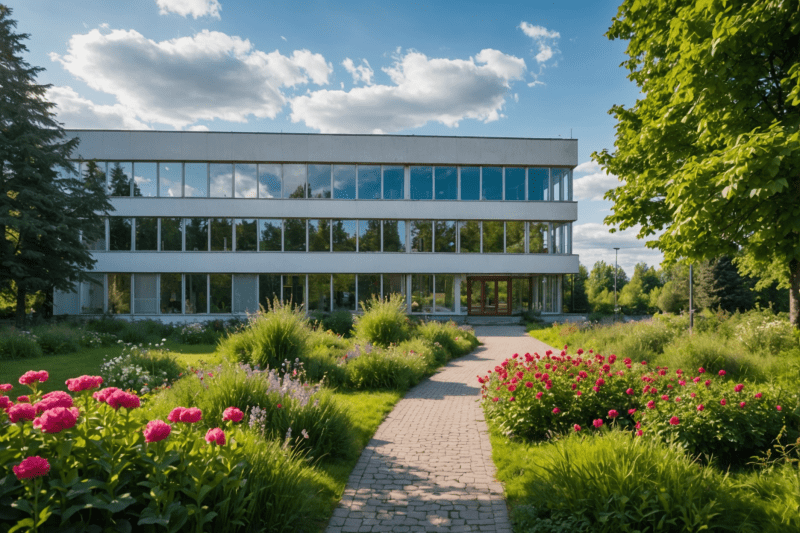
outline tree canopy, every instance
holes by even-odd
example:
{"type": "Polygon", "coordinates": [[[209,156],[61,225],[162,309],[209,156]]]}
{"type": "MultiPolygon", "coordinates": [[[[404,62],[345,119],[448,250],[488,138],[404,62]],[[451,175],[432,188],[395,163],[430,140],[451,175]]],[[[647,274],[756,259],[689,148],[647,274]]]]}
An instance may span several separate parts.
{"type": "Polygon", "coordinates": [[[617,118],[615,151],[594,153],[593,158],[622,181],[620,186],[605,195],[615,203],[605,222],[623,229],[639,225],[639,238],[650,238],[646,245],[662,250],[667,264],[678,261],[695,262],[725,255],[734,256],[741,272],[759,275],[763,282],[777,281],[790,288],[790,315],[795,328],[800,327],[800,9],[798,0],[624,0],[607,34],[610,39],[628,39],[626,68],[643,95],[630,109],[618,104],[609,111],[617,118]]]}

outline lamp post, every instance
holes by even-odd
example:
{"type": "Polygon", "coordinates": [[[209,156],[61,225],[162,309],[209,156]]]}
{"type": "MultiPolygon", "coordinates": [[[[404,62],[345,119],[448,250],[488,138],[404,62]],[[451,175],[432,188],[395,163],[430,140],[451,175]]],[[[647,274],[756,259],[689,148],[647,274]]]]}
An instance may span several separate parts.
{"type": "Polygon", "coordinates": [[[614,320],[616,323],[617,315],[617,276],[618,268],[617,263],[618,255],[618,251],[621,247],[614,247],[615,253],[615,258],[614,281],[614,320]]]}

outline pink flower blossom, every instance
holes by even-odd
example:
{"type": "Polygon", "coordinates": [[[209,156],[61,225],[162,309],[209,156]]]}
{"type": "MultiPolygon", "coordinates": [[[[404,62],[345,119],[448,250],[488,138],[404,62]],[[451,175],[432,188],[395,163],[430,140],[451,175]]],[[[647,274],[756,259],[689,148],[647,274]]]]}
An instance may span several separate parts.
{"type": "Polygon", "coordinates": [[[130,393],[118,390],[107,397],[106,402],[109,406],[117,410],[121,407],[124,407],[128,409],[133,409],[141,406],[140,399],[137,395],[130,393]]]}
{"type": "Polygon", "coordinates": [[[595,419],[593,422],[593,426],[596,428],[600,428],[604,423],[602,419],[595,419]]]}
{"type": "Polygon", "coordinates": [[[499,401],[499,397],[493,397],[492,400],[493,402],[497,402],[499,401]]]}
{"type": "Polygon", "coordinates": [[[224,445],[226,442],[226,438],[224,433],[222,429],[218,428],[209,429],[205,436],[205,440],[211,444],[224,445]]]}
{"type": "Polygon", "coordinates": [[[711,381],[710,380],[706,380],[704,384],[707,388],[708,387],[711,385],[711,381]]]}
{"type": "Polygon", "coordinates": [[[720,404],[724,406],[727,402],[725,398],[723,398],[722,400],[721,398],[720,404]]]}
{"type": "Polygon", "coordinates": [[[222,421],[231,421],[235,423],[239,422],[244,418],[244,414],[238,407],[232,406],[224,410],[222,421]]]}
{"type": "Polygon", "coordinates": [[[637,430],[636,435],[637,436],[641,436],[643,435],[643,431],[641,430],[637,430]]]}
{"type": "Polygon", "coordinates": [[[65,407],[55,407],[46,411],[33,421],[33,427],[41,430],[45,433],[58,433],[64,430],[74,427],[80,415],[78,408],[73,407],[69,408],[65,407]]]}
{"type": "Polygon", "coordinates": [[[669,401],[669,396],[667,395],[662,395],[661,398],[664,401],[669,401]]]}
{"type": "Polygon", "coordinates": [[[515,396],[514,398],[513,396],[509,398],[509,402],[511,402],[515,401],[515,396]]]}
{"type": "MultiPolygon", "coordinates": [[[[283,407],[282,406],[279,402],[277,405],[278,410],[279,409],[283,407]]],[[[495,401],[497,401],[496,399],[495,401]]]]}
{"type": "Polygon", "coordinates": [[[720,370],[718,373],[719,376],[724,376],[726,373],[726,371],[724,370],[720,370]]]}
{"type": "Polygon", "coordinates": [[[680,422],[677,416],[674,416],[670,418],[669,423],[672,425],[679,425],[680,422]]]}
{"type": "Polygon", "coordinates": [[[636,423],[635,426],[636,429],[640,429],[641,427],[641,423],[640,421],[636,423]]]}
{"type": "Polygon", "coordinates": [[[9,384],[0,384],[0,392],[8,392],[13,389],[13,385],[9,384]]]}
{"type": "Polygon", "coordinates": [[[97,401],[105,403],[110,395],[120,390],[115,387],[108,387],[103,389],[102,389],[93,393],[92,396],[97,401]]]}
{"type": "Polygon", "coordinates": [[[577,424],[576,423],[573,427],[573,428],[575,432],[579,432],[581,430],[581,426],[577,424]]]}
{"type": "Polygon", "coordinates": [[[702,374],[706,372],[704,368],[702,367],[701,366],[698,370],[698,373],[702,374]]]}
{"type": "Polygon", "coordinates": [[[632,388],[628,388],[626,391],[626,394],[631,395],[635,394],[634,393],[634,390],[632,388]]]}
{"type": "Polygon", "coordinates": [[[675,398],[675,402],[678,402],[682,401],[681,397],[679,396],[675,398]]]}
{"type": "Polygon", "coordinates": [[[7,409],[13,405],[13,403],[8,396],[0,396],[0,409],[7,409]]]}
{"type": "Polygon", "coordinates": [[[646,405],[647,408],[650,409],[654,409],[655,407],[655,402],[651,400],[646,405]]]}
{"type": "Polygon", "coordinates": [[[617,410],[616,410],[613,409],[608,411],[608,417],[611,418],[615,418],[619,416],[619,414],[617,410]]]}
{"type": "Polygon", "coordinates": [[[696,383],[700,382],[701,380],[701,378],[699,377],[695,377],[694,379],[693,377],[693,382],[696,383]]]}
{"type": "Polygon", "coordinates": [[[151,420],[143,430],[144,437],[147,443],[157,442],[166,439],[171,432],[171,426],[161,420],[151,420]]]}
{"type": "Polygon", "coordinates": [[[735,385],[734,390],[734,392],[738,393],[742,391],[744,387],[744,384],[740,384],[742,383],[735,385]]]}
{"type": "Polygon", "coordinates": [[[47,459],[37,456],[33,456],[23,459],[19,465],[13,466],[13,472],[19,480],[35,478],[47,475],[50,469],[50,465],[47,459]]]}
{"type": "Polygon", "coordinates": [[[7,412],[10,423],[15,423],[21,420],[34,420],[36,413],[34,406],[28,403],[18,403],[8,408],[7,412]]]}
{"type": "Polygon", "coordinates": [[[41,370],[43,371],[29,371],[22,375],[19,379],[19,383],[23,385],[30,385],[34,383],[41,382],[45,382],[49,379],[49,375],[47,371],[41,370]]]}
{"type": "Polygon", "coordinates": [[[25,395],[21,395],[17,397],[17,402],[22,403],[30,403],[30,401],[29,396],[25,395]]]}
{"type": "Polygon", "coordinates": [[[168,420],[173,423],[181,421],[181,416],[185,409],[184,407],[178,407],[173,408],[168,416],[168,420]]]}
{"type": "Polygon", "coordinates": [[[763,393],[759,392],[754,395],[754,396],[757,400],[758,399],[762,398],[762,394],[763,393]]]}
{"type": "Polygon", "coordinates": [[[66,384],[69,391],[76,392],[97,388],[103,383],[103,378],[100,376],[94,376],[84,375],[77,378],[66,379],[66,384]]]}
{"type": "Polygon", "coordinates": [[[514,392],[516,389],[516,385],[512,384],[508,386],[508,391],[510,392],[514,392]]]}
{"type": "Polygon", "coordinates": [[[541,399],[543,395],[544,394],[540,391],[535,395],[536,399],[541,399]]]}
{"type": "Polygon", "coordinates": [[[690,396],[691,398],[695,398],[696,397],[696,393],[692,392],[691,391],[690,396]]]}
{"type": "Polygon", "coordinates": [[[779,405],[776,406],[777,411],[782,411],[782,407],[779,405]]]}
{"type": "Polygon", "coordinates": [[[628,414],[631,415],[632,415],[638,410],[634,408],[632,408],[628,410],[628,414]]]}
{"type": "Polygon", "coordinates": [[[742,408],[744,408],[746,406],[746,402],[743,401],[739,403],[739,407],[742,408]]]}
{"type": "Polygon", "coordinates": [[[699,404],[697,407],[698,412],[699,411],[703,411],[705,408],[703,404],[699,404]]]}
{"type": "Polygon", "coordinates": [[[582,392],[579,390],[577,391],[576,392],[576,396],[580,396],[578,397],[582,396],[582,392]]]}
{"type": "Polygon", "coordinates": [[[531,388],[533,387],[533,383],[529,381],[528,380],[525,384],[525,385],[527,388],[531,388]]]}
{"type": "Polygon", "coordinates": [[[559,414],[560,413],[560,409],[558,407],[554,407],[552,411],[554,415],[555,414],[559,414]]]}
{"type": "Polygon", "coordinates": [[[180,421],[184,423],[194,423],[199,422],[202,418],[202,412],[199,408],[191,407],[183,410],[180,415],[180,421]]]}
{"type": "Polygon", "coordinates": [[[69,394],[63,391],[53,391],[44,395],[41,400],[34,405],[37,414],[41,413],[56,407],[62,407],[69,408],[73,406],[73,399],[69,394]]]}

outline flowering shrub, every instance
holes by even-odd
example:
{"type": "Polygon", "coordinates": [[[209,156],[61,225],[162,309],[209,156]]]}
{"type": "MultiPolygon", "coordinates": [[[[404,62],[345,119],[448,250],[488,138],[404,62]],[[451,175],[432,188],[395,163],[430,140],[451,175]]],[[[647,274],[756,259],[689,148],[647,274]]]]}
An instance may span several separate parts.
{"type": "Polygon", "coordinates": [[[118,339],[116,335],[109,333],[101,333],[87,330],[83,332],[80,338],[80,345],[90,348],[104,347],[109,346],[117,342],[118,339]]]}
{"type": "Polygon", "coordinates": [[[181,343],[193,345],[200,344],[212,344],[217,342],[219,335],[210,325],[199,322],[195,322],[185,325],[177,330],[176,334],[181,343]]]}
{"type": "Polygon", "coordinates": [[[743,315],[734,330],[736,338],[748,349],[754,351],[766,351],[770,353],[777,353],[791,348],[797,345],[793,338],[793,328],[789,321],[784,318],[777,317],[767,310],[756,310],[743,315]]]}
{"type": "Polygon", "coordinates": [[[156,350],[163,344],[157,344],[153,347],[146,347],[131,345],[126,345],[121,354],[109,360],[105,360],[100,369],[100,373],[106,384],[123,389],[132,389],[141,394],[147,393],[157,388],[167,386],[176,380],[183,370],[176,360],[166,352],[156,350]]]}

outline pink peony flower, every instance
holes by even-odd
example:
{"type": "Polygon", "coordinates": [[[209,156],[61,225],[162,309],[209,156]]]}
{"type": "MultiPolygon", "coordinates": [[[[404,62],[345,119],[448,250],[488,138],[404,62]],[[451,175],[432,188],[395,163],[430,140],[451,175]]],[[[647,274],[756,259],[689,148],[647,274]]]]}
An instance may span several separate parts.
{"type": "Polygon", "coordinates": [[[744,389],[744,385],[740,383],[740,384],[735,385],[734,390],[734,392],[738,393],[742,391],[744,389]]]}
{"type": "Polygon", "coordinates": [[[508,391],[510,392],[514,392],[516,389],[516,385],[512,384],[508,386],[508,391]]]}
{"type": "Polygon", "coordinates": [[[635,394],[634,393],[634,390],[632,388],[628,388],[626,391],[626,394],[631,395],[635,394]]]}
{"type": "Polygon", "coordinates": [[[602,419],[595,419],[593,422],[593,426],[596,428],[600,428],[604,423],[602,419]]]}
{"type": "Polygon", "coordinates": [[[8,396],[0,396],[0,409],[7,409],[13,405],[13,403],[8,396]]]}
{"type": "Polygon", "coordinates": [[[696,397],[696,393],[692,392],[690,393],[690,397],[694,398],[696,397]]]}
{"type": "Polygon", "coordinates": [[[723,398],[722,400],[721,398],[720,404],[724,406],[727,403],[725,398],[723,398]]]}
{"type": "Polygon", "coordinates": [[[30,403],[29,396],[25,395],[21,395],[17,397],[17,402],[24,403],[30,403]]]}
{"type": "Polygon", "coordinates": [[[66,379],[66,384],[69,391],[76,392],[97,388],[103,383],[103,378],[100,376],[94,376],[84,375],[77,378],[66,379]]]}
{"type": "Polygon", "coordinates": [[[581,430],[581,426],[577,424],[576,423],[573,427],[573,428],[575,432],[579,432],[581,430]]]}
{"type": "Polygon", "coordinates": [[[526,381],[525,386],[525,387],[530,388],[534,387],[533,386],[533,383],[529,381],[526,381]]]}
{"type": "Polygon", "coordinates": [[[80,415],[78,408],[72,407],[55,407],[46,411],[40,416],[33,421],[33,427],[41,430],[45,433],[58,433],[64,430],[74,427],[80,415]]]}
{"type": "Polygon", "coordinates": [[[695,383],[699,383],[701,380],[701,379],[698,375],[698,377],[693,378],[693,382],[695,383]]]}
{"type": "Polygon", "coordinates": [[[615,418],[619,416],[619,412],[613,409],[608,411],[608,417],[611,418],[615,418]]]}
{"type": "Polygon", "coordinates": [[[661,398],[664,401],[669,401],[669,396],[667,395],[662,395],[661,398]]]}
{"type": "Polygon", "coordinates": [[[47,371],[41,370],[43,371],[29,371],[24,374],[19,379],[19,383],[23,385],[30,385],[34,383],[41,382],[45,382],[49,379],[49,375],[47,371]]]}
{"type": "Polygon", "coordinates": [[[554,414],[558,414],[560,413],[560,409],[558,407],[554,407],[552,411],[554,414]]]}
{"type": "Polygon", "coordinates": [[[754,395],[754,396],[757,400],[758,399],[762,398],[762,394],[763,393],[759,392],[754,395]]]}
{"type": "Polygon", "coordinates": [[[92,396],[97,401],[105,403],[110,395],[120,390],[115,387],[108,387],[101,390],[94,392],[92,396]]]}
{"type": "Polygon", "coordinates": [[[637,430],[636,435],[637,436],[641,436],[643,435],[643,431],[641,430],[637,430]]]}
{"type": "Polygon", "coordinates": [[[497,402],[499,401],[499,397],[493,397],[492,400],[493,402],[497,402]]]}
{"type": "Polygon", "coordinates": [[[739,407],[742,408],[744,408],[746,406],[746,402],[743,401],[739,403],[739,407]]]}
{"type": "Polygon", "coordinates": [[[582,396],[582,392],[579,390],[577,391],[576,392],[576,396],[582,396]]]}
{"type": "Polygon", "coordinates": [[[641,428],[641,421],[638,421],[635,425],[636,430],[641,428]]]}
{"type": "Polygon", "coordinates": [[[540,391],[535,395],[536,399],[541,399],[543,395],[544,394],[540,391]]]}
{"type": "Polygon", "coordinates": [[[9,384],[0,384],[0,392],[8,392],[13,389],[13,385],[9,384]]]}
{"type": "Polygon", "coordinates": [[[32,456],[23,459],[21,463],[13,467],[13,472],[19,480],[35,478],[47,475],[50,469],[50,465],[47,459],[37,456],[32,456]]]}
{"type": "Polygon", "coordinates": [[[680,422],[677,416],[674,416],[670,418],[669,423],[672,425],[679,425],[680,422]]]}
{"type": "Polygon", "coordinates": [[[776,406],[777,411],[782,411],[782,407],[779,405],[776,406]]]}
{"type": "Polygon", "coordinates": [[[675,398],[675,401],[678,402],[682,401],[681,397],[679,396],[675,398]]]}
{"type": "Polygon", "coordinates": [[[222,429],[218,428],[212,428],[214,429],[209,429],[205,436],[206,441],[211,444],[215,443],[218,445],[225,445],[226,441],[225,435],[222,429]]]}
{"type": "Polygon", "coordinates": [[[44,395],[41,400],[34,405],[37,414],[42,413],[52,408],[59,407],[69,408],[73,406],[73,399],[69,394],[63,391],[53,391],[44,395]]]}
{"type": "Polygon", "coordinates": [[[199,408],[193,407],[184,409],[180,416],[180,421],[186,423],[196,423],[202,419],[202,412],[199,408]]]}
{"type": "Polygon", "coordinates": [[[509,398],[509,402],[511,402],[515,401],[515,396],[514,398],[513,396],[509,398]]]}
{"type": "Polygon", "coordinates": [[[655,402],[651,400],[646,405],[647,408],[650,409],[654,409],[655,407],[655,402]]]}
{"type": "Polygon", "coordinates": [[[18,403],[8,408],[7,412],[10,423],[15,423],[21,420],[34,420],[36,413],[34,406],[28,403],[18,403]]]}
{"type": "Polygon", "coordinates": [[[231,421],[237,423],[241,421],[244,417],[244,413],[237,407],[232,406],[224,410],[222,421],[231,421]]]}
{"type": "Polygon", "coordinates": [[[144,437],[147,443],[157,442],[166,439],[171,432],[171,426],[161,420],[154,420],[149,422],[143,430],[144,437]]]}
{"type": "Polygon", "coordinates": [[[701,366],[698,370],[698,373],[702,374],[705,373],[705,369],[702,367],[701,366]]]}
{"type": "Polygon", "coordinates": [[[697,407],[698,412],[699,411],[703,411],[704,410],[704,406],[703,404],[699,404],[697,407]]]}
{"type": "Polygon", "coordinates": [[[628,414],[631,415],[633,415],[637,410],[636,408],[632,408],[628,410],[628,414]]]}
{"type": "Polygon", "coordinates": [[[137,408],[141,406],[140,399],[137,395],[118,390],[107,397],[106,402],[109,406],[117,410],[122,407],[129,409],[137,408]]]}
{"type": "Polygon", "coordinates": [[[724,370],[720,370],[718,373],[719,376],[724,376],[726,373],[726,371],[724,370]]]}
{"type": "Polygon", "coordinates": [[[711,381],[710,380],[706,380],[704,384],[707,388],[708,387],[711,385],[711,381]]]}
{"type": "Polygon", "coordinates": [[[186,409],[183,407],[175,407],[169,414],[167,419],[171,422],[180,422],[181,420],[181,416],[184,410],[186,409]]]}

